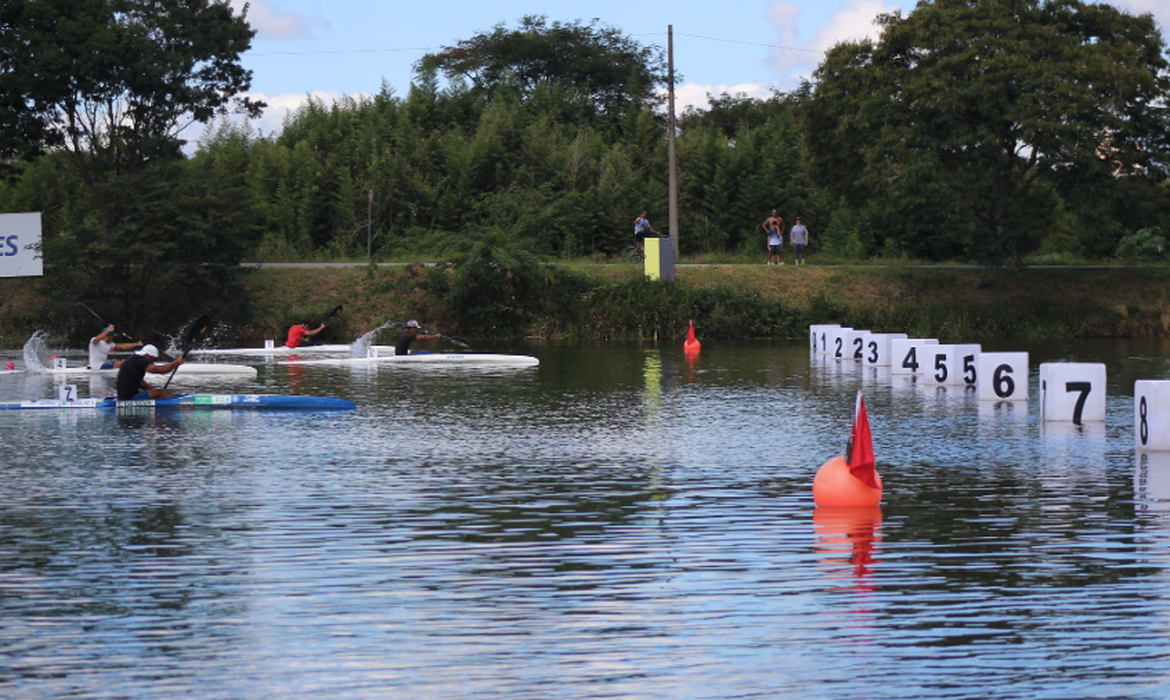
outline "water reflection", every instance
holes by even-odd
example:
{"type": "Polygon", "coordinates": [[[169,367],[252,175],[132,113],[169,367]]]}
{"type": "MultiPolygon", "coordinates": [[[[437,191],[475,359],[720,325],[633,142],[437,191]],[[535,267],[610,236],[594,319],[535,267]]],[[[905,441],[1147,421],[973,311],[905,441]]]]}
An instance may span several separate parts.
{"type": "MultiPolygon", "coordinates": [[[[343,396],[360,406],[350,414],[171,412],[0,412],[0,588],[3,592],[0,683],[22,697],[268,697],[336,698],[851,697],[877,698],[1164,697],[1170,656],[1165,610],[1170,591],[1170,456],[1134,453],[1132,380],[1167,365],[1160,345],[1029,345],[1033,361],[1101,359],[1109,364],[1109,403],[1103,424],[1041,424],[1035,402],[981,402],[966,390],[928,388],[882,369],[810,358],[806,343],[707,343],[701,360],[691,364],[680,348],[642,344],[524,345],[500,349],[540,356],[538,369],[470,371],[261,365],[255,382],[232,390],[343,396]],[[810,487],[817,466],[844,449],[857,388],[864,388],[885,497],[879,510],[814,509],[810,487]]],[[[50,396],[50,378],[4,376],[0,388],[6,400],[50,396]]]]}

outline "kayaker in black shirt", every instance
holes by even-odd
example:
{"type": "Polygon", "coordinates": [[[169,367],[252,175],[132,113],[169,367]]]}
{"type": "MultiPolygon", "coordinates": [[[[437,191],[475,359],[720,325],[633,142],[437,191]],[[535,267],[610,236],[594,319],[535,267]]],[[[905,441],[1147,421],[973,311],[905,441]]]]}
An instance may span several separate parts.
{"type": "Polygon", "coordinates": [[[416,340],[430,340],[443,337],[440,333],[419,335],[420,327],[416,320],[409,320],[404,327],[396,336],[394,342],[396,355],[405,355],[409,354],[409,349],[412,343],[416,340]]]}
{"type": "Polygon", "coordinates": [[[160,353],[153,344],[147,344],[122,363],[116,381],[117,400],[137,400],[170,398],[175,395],[166,388],[155,388],[144,380],[146,373],[168,374],[185,361],[183,356],[167,364],[154,364],[160,353]]]}

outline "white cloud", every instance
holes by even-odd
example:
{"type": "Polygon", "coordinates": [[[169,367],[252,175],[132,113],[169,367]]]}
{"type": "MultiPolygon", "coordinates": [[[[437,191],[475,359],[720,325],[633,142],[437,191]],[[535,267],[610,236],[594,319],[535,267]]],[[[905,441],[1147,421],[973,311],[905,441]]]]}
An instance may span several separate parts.
{"type": "Polygon", "coordinates": [[[284,122],[288,116],[307,103],[310,98],[322,102],[327,108],[344,99],[363,100],[371,96],[363,93],[347,95],[337,91],[315,91],[308,95],[293,93],[271,96],[261,93],[245,93],[251,99],[262,101],[268,105],[259,119],[250,121],[251,128],[258,129],[265,137],[277,135],[282,131],[284,122]]]}
{"type": "MultiPolygon", "coordinates": [[[[675,114],[681,116],[689,106],[701,110],[705,110],[709,107],[708,96],[713,96],[717,97],[725,93],[733,96],[743,94],[749,97],[762,100],[767,99],[771,96],[774,86],[770,84],[758,83],[749,83],[734,85],[701,85],[690,83],[675,87],[675,114]]],[[[665,97],[665,89],[658,92],[665,97]]]]}
{"type": "Polygon", "coordinates": [[[307,37],[319,31],[328,31],[331,27],[328,21],[320,17],[312,18],[282,9],[277,5],[266,0],[229,0],[231,7],[239,14],[247,5],[247,20],[250,26],[257,31],[258,37],[274,39],[295,39],[307,37]]]}
{"type": "Polygon", "coordinates": [[[1111,0],[1110,4],[1130,14],[1136,15],[1151,14],[1154,18],[1163,34],[1163,39],[1170,39],[1167,35],[1170,30],[1170,4],[1164,0],[1111,0]]]}
{"type": "Polygon", "coordinates": [[[796,6],[784,0],[774,0],[765,15],[776,31],[779,48],[771,49],[768,63],[769,67],[783,75],[801,74],[808,75],[822,61],[824,52],[841,42],[878,37],[879,31],[874,21],[878,15],[899,9],[899,5],[880,0],[846,0],[841,8],[825,23],[819,27],[811,39],[802,42],[797,22],[802,13],[796,6]]]}

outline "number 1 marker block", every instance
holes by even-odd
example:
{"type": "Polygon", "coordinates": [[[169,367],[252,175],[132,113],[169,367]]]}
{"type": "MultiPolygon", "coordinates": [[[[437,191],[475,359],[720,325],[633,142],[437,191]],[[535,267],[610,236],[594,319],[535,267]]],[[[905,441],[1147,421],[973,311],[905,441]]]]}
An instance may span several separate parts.
{"type": "Polygon", "coordinates": [[[814,324],[810,326],[810,351],[822,354],[827,353],[828,345],[828,331],[835,329],[840,328],[840,324],[814,324]]]}
{"type": "Polygon", "coordinates": [[[1042,421],[1069,421],[1076,423],[1104,421],[1106,404],[1106,366],[1101,363],[1041,363],[1040,368],[1040,415],[1042,421]]]}
{"type": "Polygon", "coordinates": [[[1137,449],[1143,451],[1170,451],[1170,380],[1139,380],[1135,382],[1134,395],[1135,443],[1137,449]]]}
{"type": "Polygon", "coordinates": [[[896,339],[891,341],[891,360],[892,374],[921,374],[926,371],[927,361],[925,354],[925,347],[938,344],[937,339],[896,339]]]}
{"type": "Polygon", "coordinates": [[[981,353],[978,360],[978,400],[983,401],[1027,401],[1029,388],[1029,356],[1027,352],[995,352],[993,353],[981,353]]]}

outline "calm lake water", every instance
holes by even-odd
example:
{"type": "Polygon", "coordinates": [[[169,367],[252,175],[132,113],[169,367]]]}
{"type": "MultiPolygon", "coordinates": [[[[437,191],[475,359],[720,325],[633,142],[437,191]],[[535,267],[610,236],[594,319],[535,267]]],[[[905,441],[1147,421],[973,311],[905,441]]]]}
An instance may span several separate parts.
{"type": "MultiPolygon", "coordinates": [[[[347,413],[166,413],[0,412],[0,696],[7,698],[814,698],[1170,698],[1170,456],[1134,454],[1133,380],[1170,377],[1170,346],[1160,342],[984,343],[984,349],[1031,352],[1031,401],[982,405],[971,391],[920,387],[811,356],[801,342],[706,343],[694,365],[675,344],[526,344],[483,348],[539,356],[540,367],[498,370],[258,366],[255,381],[171,384],[183,390],[315,394],[353,399],[359,408],[347,413]],[[815,509],[810,491],[817,467],[845,450],[856,389],[864,388],[885,495],[880,510],[815,509]],[[1083,426],[1040,423],[1037,404],[1037,364],[1058,361],[1103,361],[1108,367],[1107,421],[1083,426]]],[[[0,375],[0,401],[56,396],[51,377],[0,375]]]]}

